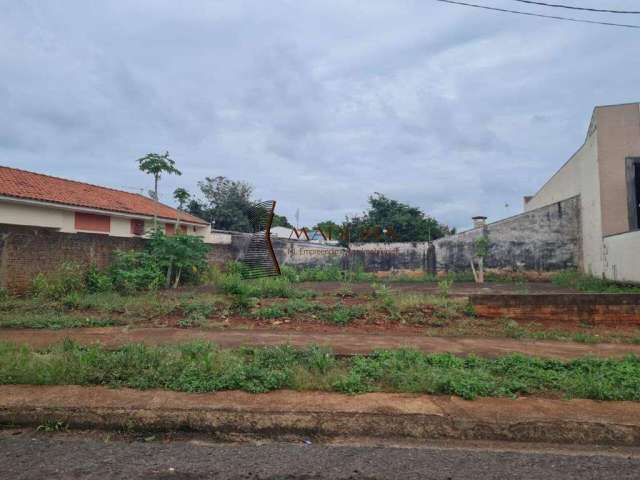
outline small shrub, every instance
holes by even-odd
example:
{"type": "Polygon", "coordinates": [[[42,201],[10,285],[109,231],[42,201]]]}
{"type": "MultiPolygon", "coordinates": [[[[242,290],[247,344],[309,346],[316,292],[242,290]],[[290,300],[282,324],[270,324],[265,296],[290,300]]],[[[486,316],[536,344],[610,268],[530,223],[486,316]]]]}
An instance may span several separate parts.
{"type": "Polygon", "coordinates": [[[107,273],[99,271],[96,266],[92,264],[87,270],[85,274],[85,280],[86,290],[90,293],[103,293],[110,292],[114,286],[111,277],[107,273]]]}
{"type": "Polygon", "coordinates": [[[351,298],[356,296],[351,286],[350,285],[345,283],[340,288],[335,295],[341,298],[351,298]]]}
{"type": "Polygon", "coordinates": [[[463,312],[466,316],[471,317],[476,317],[477,313],[475,307],[471,302],[467,302],[464,307],[463,312]]]}
{"type": "Polygon", "coordinates": [[[55,300],[59,300],[72,293],[82,292],[85,290],[84,275],[84,269],[78,264],[70,262],[65,262],[55,271],[47,274],[39,273],[34,279],[32,283],[32,294],[37,297],[55,300]]]}
{"type": "Polygon", "coordinates": [[[322,314],[322,318],[326,321],[333,324],[343,326],[358,318],[361,318],[366,312],[365,308],[361,306],[347,306],[339,303],[334,306],[322,314]]]}
{"type": "Polygon", "coordinates": [[[450,290],[453,284],[453,280],[448,278],[447,278],[440,280],[438,283],[438,291],[440,296],[444,298],[448,298],[450,295],[450,290]]]}
{"type": "Polygon", "coordinates": [[[150,254],[144,251],[116,251],[114,254],[114,260],[111,266],[110,270],[114,288],[120,292],[126,294],[131,294],[139,291],[150,290],[155,290],[161,286],[164,280],[164,276],[158,264],[150,254]]]}
{"type": "Polygon", "coordinates": [[[372,284],[373,292],[373,298],[376,299],[376,307],[383,310],[395,318],[399,315],[399,307],[396,298],[390,288],[386,285],[372,284]]]}
{"type": "Polygon", "coordinates": [[[306,313],[322,309],[322,305],[315,304],[310,302],[305,299],[291,299],[284,303],[276,303],[268,306],[262,307],[255,312],[255,316],[262,319],[270,319],[293,316],[298,313],[306,313]]]}
{"type": "Polygon", "coordinates": [[[213,313],[215,309],[215,304],[208,302],[203,302],[195,300],[187,300],[179,303],[179,308],[185,316],[190,317],[205,319],[209,317],[213,313]]]}

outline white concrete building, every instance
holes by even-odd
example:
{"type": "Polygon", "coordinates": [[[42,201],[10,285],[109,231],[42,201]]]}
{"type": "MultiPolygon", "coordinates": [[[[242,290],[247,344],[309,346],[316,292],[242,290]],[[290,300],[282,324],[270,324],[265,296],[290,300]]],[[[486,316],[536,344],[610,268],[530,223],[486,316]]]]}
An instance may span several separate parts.
{"type": "Polygon", "coordinates": [[[525,197],[525,212],[576,196],[580,196],[581,220],[581,267],[585,273],[618,281],[640,282],[640,103],[595,107],[584,145],[531,197],[525,197]]]}

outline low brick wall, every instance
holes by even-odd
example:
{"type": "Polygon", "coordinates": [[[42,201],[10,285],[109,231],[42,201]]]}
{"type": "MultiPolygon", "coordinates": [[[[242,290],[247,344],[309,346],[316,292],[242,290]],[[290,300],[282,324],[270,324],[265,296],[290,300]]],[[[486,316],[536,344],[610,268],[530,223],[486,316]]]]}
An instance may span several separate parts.
{"type": "Polygon", "coordinates": [[[108,266],[115,250],[142,249],[145,240],[137,238],[115,237],[106,235],[85,233],[62,233],[48,228],[26,227],[0,224],[0,286],[12,292],[22,292],[30,288],[32,280],[38,273],[55,271],[65,262],[92,263],[101,268],[108,266]]]}
{"type": "Polygon", "coordinates": [[[469,296],[469,300],[473,305],[477,315],[481,317],[492,318],[506,318],[525,321],[541,321],[570,322],[583,321],[589,323],[628,324],[640,325],[640,294],[557,294],[495,295],[475,294],[469,296]]]}

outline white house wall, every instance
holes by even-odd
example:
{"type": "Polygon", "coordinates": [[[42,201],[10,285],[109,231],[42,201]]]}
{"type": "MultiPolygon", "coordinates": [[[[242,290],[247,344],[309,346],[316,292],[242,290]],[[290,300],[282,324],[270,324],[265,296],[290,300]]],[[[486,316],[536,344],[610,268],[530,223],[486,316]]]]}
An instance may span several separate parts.
{"type": "Polygon", "coordinates": [[[25,226],[35,226],[58,229],[63,232],[75,232],[75,217],[74,212],[68,210],[56,209],[44,207],[7,202],[0,203],[0,223],[25,226]]]}
{"type": "Polygon", "coordinates": [[[605,275],[612,280],[632,282],[640,283],[640,231],[634,231],[604,238],[604,257],[605,275]]]}

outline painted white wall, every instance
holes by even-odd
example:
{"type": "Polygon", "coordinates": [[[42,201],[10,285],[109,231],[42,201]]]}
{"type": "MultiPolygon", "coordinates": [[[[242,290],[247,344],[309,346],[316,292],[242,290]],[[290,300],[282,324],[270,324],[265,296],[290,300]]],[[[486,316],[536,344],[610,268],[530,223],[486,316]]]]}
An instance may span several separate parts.
{"type": "Polygon", "coordinates": [[[20,204],[9,202],[2,202],[0,205],[0,223],[27,226],[37,226],[58,229],[63,232],[75,232],[75,216],[73,211],[20,204]]]}
{"type": "Polygon", "coordinates": [[[640,283],[640,230],[630,232],[604,238],[604,265],[606,277],[614,280],[640,283]]]}
{"type": "MultiPolygon", "coordinates": [[[[65,233],[77,233],[75,226],[75,213],[72,209],[49,206],[17,203],[13,201],[0,201],[0,223],[14,225],[53,228],[65,233]]],[[[108,235],[122,237],[136,237],[131,232],[131,217],[126,217],[114,215],[110,215],[110,231],[108,235]]],[[[192,225],[187,225],[187,233],[201,236],[206,243],[230,243],[230,239],[215,237],[211,235],[209,225],[197,226],[195,233],[192,225]]],[[[145,232],[150,232],[153,228],[154,224],[153,220],[145,219],[145,232]]],[[[158,220],[158,224],[163,231],[166,223],[176,224],[176,222],[169,222],[158,220]]]]}

